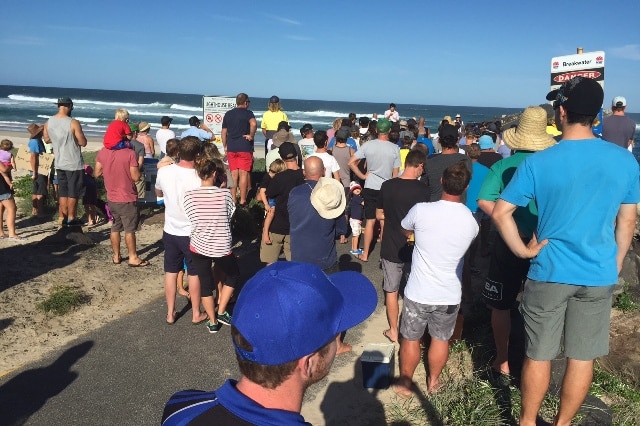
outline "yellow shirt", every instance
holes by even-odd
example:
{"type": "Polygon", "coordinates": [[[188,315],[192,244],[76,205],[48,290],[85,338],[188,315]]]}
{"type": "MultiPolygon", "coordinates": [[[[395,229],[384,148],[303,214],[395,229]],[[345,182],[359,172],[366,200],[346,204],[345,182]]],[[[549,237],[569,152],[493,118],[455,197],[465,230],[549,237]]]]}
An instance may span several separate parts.
{"type": "Polygon", "coordinates": [[[557,136],[562,134],[562,132],[557,129],[555,125],[550,125],[546,127],[546,132],[551,135],[553,136],[557,136]]]}
{"type": "Polygon", "coordinates": [[[288,118],[286,114],[282,111],[278,111],[274,112],[268,110],[263,114],[261,124],[261,128],[270,131],[277,131],[278,125],[282,120],[288,122],[288,118]]]}

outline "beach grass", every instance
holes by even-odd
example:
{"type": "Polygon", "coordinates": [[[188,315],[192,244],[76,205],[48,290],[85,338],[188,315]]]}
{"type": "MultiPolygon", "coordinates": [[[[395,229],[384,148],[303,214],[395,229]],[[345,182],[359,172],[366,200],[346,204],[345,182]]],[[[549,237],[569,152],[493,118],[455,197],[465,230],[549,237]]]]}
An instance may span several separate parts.
{"type": "Polygon", "coordinates": [[[59,285],[54,287],[48,297],[37,305],[39,309],[40,309],[46,313],[51,313],[58,316],[61,316],[66,314],[76,307],[89,302],[91,297],[78,288],[67,285],[59,285]]]}
{"type": "MultiPolygon", "coordinates": [[[[506,388],[497,388],[487,380],[485,371],[473,371],[472,352],[477,348],[460,341],[451,346],[449,360],[442,374],[442,378],[445,385],[433,395],[420,394],[407,400],[397,399],[387,406],[387,420],[390,424],[407,425],[431,425],[435,424],[458,425],[504,425],[517,424],[521,407],[521,394],[517,386],[511,385],[506,388]]],[[[607,366],[602,360],[597,360],[594,365],[594,377],[589,393],[605,402],[613,412],[613,425],[636,425],[640,414],[640,378],[632,372],[615,371],[607,366]]],[[[559,396],[550,392],[544,398],[538,417],[551,423],[559,407],[559,396]]],[[[585,418],[585,414],[579,412],[572,424],[580,424],[585,418]]],[[[597,410],[600,408],[584,405],[588,409],[597,410]]]]}

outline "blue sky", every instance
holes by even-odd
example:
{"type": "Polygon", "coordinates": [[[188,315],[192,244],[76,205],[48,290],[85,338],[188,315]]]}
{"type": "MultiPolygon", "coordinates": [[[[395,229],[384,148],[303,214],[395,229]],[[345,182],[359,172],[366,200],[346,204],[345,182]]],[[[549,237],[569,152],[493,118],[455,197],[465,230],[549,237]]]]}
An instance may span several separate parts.
{"type": "Polygon", "coordinates": [[[635,0],[624,0],[613,4],[600,1],[465,1],[447,2],[415,1],[225,1],[192,0],[188,3],[144,0],[121,3],[82,0],[6,1],[0,15],[0,84],[233,95],[241,91],[264,98],[276,93],[283,98],[481,106],[518,107],[542,103],[549,88],[551,57],[573,54],[580,45],[587,52],[605,50],[605,107],[616,94],[626,96],[630,112],[640,112],[640,8],[635,0]]]}

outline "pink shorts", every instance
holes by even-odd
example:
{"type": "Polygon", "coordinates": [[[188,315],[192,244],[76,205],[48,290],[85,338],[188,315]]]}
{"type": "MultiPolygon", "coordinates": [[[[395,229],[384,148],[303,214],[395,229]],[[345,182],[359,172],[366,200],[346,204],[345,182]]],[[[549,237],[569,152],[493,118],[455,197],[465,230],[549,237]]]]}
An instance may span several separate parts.
{"type": "Polygon", "coordinates": [[[227,156],[229,167],[231,171],[239,169],[244,171],[251,172],[253,163],[253,153],[249,152],[227,152],[227,156]]]}

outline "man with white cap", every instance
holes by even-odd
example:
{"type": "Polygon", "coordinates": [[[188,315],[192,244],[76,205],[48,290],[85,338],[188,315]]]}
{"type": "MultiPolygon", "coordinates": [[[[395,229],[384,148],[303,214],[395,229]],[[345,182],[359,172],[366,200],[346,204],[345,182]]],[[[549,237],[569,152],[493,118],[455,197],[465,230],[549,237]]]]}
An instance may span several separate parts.
{"type": "Polygon", "coordinates": [[[350,270],[326,276],[317,266],[296,262],[277,262],[260,271],[246,283],[239,296],[234,311],[231,328],[231,336],[241,374],[240,381],[228,380],[215,391],[184,391],[174,394],[165,406],[162,418],[162,426],[203,424],[220,425],[240,424],[271,425],[308,425],[300,414],[304,394],[307,388],[327,375],[335,358],[337,347],[337,335],[367,319],[376,307],[377,295],[372,283],[362,274],[350,270]]]}
{"type": "Polygon", "coordinates": [[[631,151],[636,128],[636,124],[632,119],[625,115],[625,111],[627,104],[626,98],[620,96],[615,96],[612,101],[612,115],[604,118],[602,128],[602,137],[603,139],[616,144],[631,151]]]}
{"type": "MultiPolygon", "coordinates": [[[[508,350],[511,327],[511,311],[516,305],[516,298],[526,278],[529,268],[530,261],[516,256],[511,252],[500,235],[496,235],[492,249],[489,271],[482,294],[485,302],[492,310],[491,318],[492,328],[496,350],[496,356],[491,367],[492,377],[498,383],[508,385],[508,376],[512,373],[508,360],[508,350]]],[[[518,126],[505,130],[503,139],[507,147],[515,151],[513,155],[497,162],[490,168],[478,195],[478,205],[487,215],[491,216],[496,203],[518,166],[528,157],[534,153],[555,145],[555,139],[546,132],[547,113],[541,106],[527,107],[521,117],[518,126]]],[[[519,234],[525,244],[529,243],[537,225],[537,209],[535,201],[531,200],[527,206],[517,208],[513,215],[519,234]]]]}
{"type": "Polygon", "coordinates": [[[609,354],[609,331],[612,295],[623,260],[629,250],[635,226],[636,203],[640,202],[640,178],[638,164],[633,156],[616,146],[593,136],[592,125],[602,105],[604,95],[601,85],[593,79],[576,76],[546,95],[547,100],[553,101],[555,120],[563,134],[559,143],[525,159],[496,203],[492,217],[505,243],[517,257],[532,259],[520,308],[525,326],[526,355],[522,372],[520,425],[534,425],[551,378],[551,362],[562,350],[566,358],[566,370],[563,378],[558,412],[553,425],[569,425],[585,399],[592,380],[594,359],[609,354]],[[532,199],[536,202],[538,213],[537,227],[529,244],[524,244],[514,218],[517,207],[527,206],[532,199]]]}

